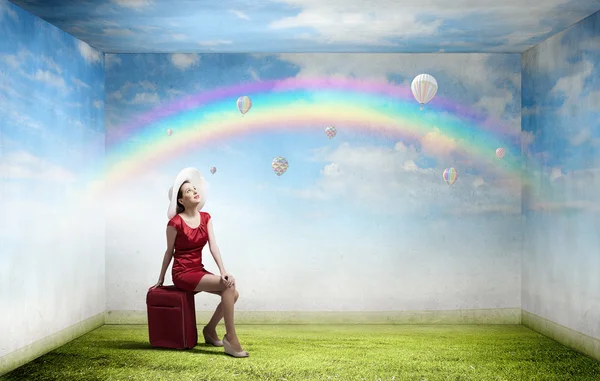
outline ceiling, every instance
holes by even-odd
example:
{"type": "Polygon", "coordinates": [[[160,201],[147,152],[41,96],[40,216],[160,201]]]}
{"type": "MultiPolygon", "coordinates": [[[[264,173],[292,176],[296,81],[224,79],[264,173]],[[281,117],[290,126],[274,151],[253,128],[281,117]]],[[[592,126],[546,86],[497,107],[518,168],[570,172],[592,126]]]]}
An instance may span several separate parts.
{"type": "Polygon", "coordinates": [[[590,15],[600,10],[600,0],[334,0],[49,0],[9,0],[17,5],[104,52],[116,53],[241,52],[250,53],[293,52],[522,52],[590,15]]]}

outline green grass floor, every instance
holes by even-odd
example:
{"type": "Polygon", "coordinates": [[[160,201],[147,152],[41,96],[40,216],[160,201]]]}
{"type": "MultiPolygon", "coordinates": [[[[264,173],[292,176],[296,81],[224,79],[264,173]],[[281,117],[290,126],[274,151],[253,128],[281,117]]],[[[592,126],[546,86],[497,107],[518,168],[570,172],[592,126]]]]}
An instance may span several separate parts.
{"type": "MultiPolygon", "coordinates": [[[[600,362],[573,351],[521,325],[239,325],[238,332],[241,343],[250,353],[250,358],[235,359],[224,354],[223,349],[206,345],[202,342],[190,350],[155,349],[149,346],[147,326],[133,325],[105,325],[3,376],[0,380],[145,380],[219,380],[474,380],[600,380],[600,362]]],[[[224,330],[221,325],[217,330],[221,336],[224,330]]]]}

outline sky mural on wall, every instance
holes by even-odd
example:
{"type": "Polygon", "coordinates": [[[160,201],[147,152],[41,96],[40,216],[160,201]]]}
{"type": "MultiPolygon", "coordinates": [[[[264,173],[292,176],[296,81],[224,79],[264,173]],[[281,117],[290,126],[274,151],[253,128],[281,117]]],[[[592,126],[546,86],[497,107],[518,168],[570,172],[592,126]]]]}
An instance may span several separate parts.
{"type": "Polygon", "coordinates": [[[16,4],[104,52],[147,52],[151,53],[224,52],[248,53],[293,52],[521,52],[599,10],[600,4],[597,0],[506,0],[502,2],[487,0],[477,1],[455,1],[449,6],[446,0],[421,1],[413,0],[368,2],[357,0],[273,0],[249,2],[230,0],[215,2],[200,2],[185,0],[77,0],[66,2],[58,0],[11,0],[16,4]]]}

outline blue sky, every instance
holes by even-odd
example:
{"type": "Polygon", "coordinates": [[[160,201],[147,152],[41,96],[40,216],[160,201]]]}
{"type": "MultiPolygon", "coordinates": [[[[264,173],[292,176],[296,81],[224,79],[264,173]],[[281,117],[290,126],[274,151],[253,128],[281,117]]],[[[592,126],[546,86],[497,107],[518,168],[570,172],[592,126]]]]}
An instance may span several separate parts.
{"type": "MultiPolygon", "coordinates": [[[[416,71],[432,73],[440,83],[439,96],[450,97],[465,105],[497,117],[509,128],[518,129],[520,116],[520,55],[481,55],[463,56],[431,55],[354,55],[334,54],[198,55],[194,54],[118,55],[108,54],[106,58],[107,81],[106,85],[107,125],[109,130],[145,111],[181,96],[239,83],[270,79],[310,76],[346,76],[408,84],[416,71]]],[[[2,32],[11,37],[1,42],[2,87],[0,93],[6,101],[1,111],[8,124],[2,132],[3,152],[11,153],[18,147],[37,159],[18,159],[34,162],[40,158],[57,167],[56,172],[67,178],[97,174],[101,163],[87,158],[79,142],[87,141],[100,153],[104,119],[101,110],[104,99],[102,54],[7,2],[2,2],[2,32]],[[40,35],[51,40],[54,45],[22,43],[40,35]],[[57,152],[47,152],[45,142],[52,142],[57,152]],[[25,97],[20,90],[34,87],[38,88],[25,97]],[[79,160],[66,159],[69,152],[77,155],[79,160]]],[[[559,46],[565,62],[551,64],[556,60],[542,59],[533,72],[526,58],[524,84],[536,83],[524,91],[525,119],[525,139],[530,143],[528,149],[544,164],[539,175],[553,181],[570,172],[575,173],[595,166],[595,145],[598,139],[597,110],[590,106],[577,115],[577,123],[564,124],[565,118],[573,118],[565,110],[583,102],[592,103],[599,86],[591,64],[598,62],[597,15],[547,42],[559,46]],[[542,135],[533,129],[542,119],[549,126],[542,135]],[[577,55],[572,46],[583,46],[583,55],[577,55]]],[[[297,146],[297,153],[323,150],[319,161],[304,159],[304,176],[312,176],[312,180],[277,185],[282,194],[290,194],[303,199],[323,198],[339,185],[325,174],[337,167],[327,166],[352,155],[381,155],[393,161],[416,162],[422,170],[442,171],[445,166],[433,168],[426,152],[413,152],[411,147],[395,150],[396,141],[370,141],[341,134],[326,146],[310,139],[297,146]]],[[[496,187],[483,177],[468,178],[461,170],[460,186],[468,186],[465,195],[477,190],[489,205],[507,205],[507,199],[502,187],[496,187]]],[[[260,148],[261,141],[250,138],[222,144],[215,148],[223,158],[233,152],[248,152],[247,146],[260,148]]],[[[292,146],[287,137],[270,138],[284,145],[292,146]]],[[[543,44],[525,55],[544,54],[543,44]]],[[[222,166],[237,166],[232,162],[220,166],[219,176],[227,176],[222,166]]],[[[431,190],[432,198],[438,197],[439,189],[420,185],[431,190]]],[[[445,153],[441,152],[436,162],[443,163],[445,153]]],[[[253,186],[260,187],[265,185],[253,178],[253,186]]],[[[380,197],[385,200],[388,194],[380,188],[380,197]]],[[[402,196],[410,205],[410,192],[402,196]]],[[[404,183],[403,189],[411,189],[411,183],[404,183]]],[[[267,167],[264,179],[271,175],[267,167]]],[[[354,174],[363,169],[352,168],[354,174]]]]}
{"type": "Polygon", "coordinates": [[[14,181],[44,181],[88,182],[91,168],[101,168],[104,149],[104,55],[53,26],[9,3],[2,1],[0,5],[0,65],[0,117],[2,121],[0,133],[2,158],[0,164],[8,172],[8,178],[14,181]]]}
{"type": "MultiPolygon", "coordinates": [[[[323,135],[253,134],[199,147],[197,152],[173,158],[155,171],[174,174],[181,166],[196,166],[206,173],[209,166],[214,165],[218,168],[216,176],[208,175],[215,197],[262,205],[269,215],[301,215],[340,219],[349,215],[364,214],[393,219],[397,225],[404,214],[434,219],[453,214],[477,216],[490,213],[514,215],[520,213],[520,187],[502,184],[502,180],[479,175],[461,167],[461,180],[450,192],[440,176],[451,160],[452,151],[434,152],[436,140],[444,139],[443,133],[434,130],[414,147],[404,147],[408,143],[357,133],[349,133],[338,125],[339,135],[330,141],[323,135]],[[271,172],[270,161],[277,155],[286,156],[290,162],[289,172],[278,178],[271,172]],[[285,207],[272,208],[278,202],[284,203],[285,207]],[[360,185],[348,193],[355,182],[360,185]]],[[[520,125],[520,76],[521,64],[519,55],[398,55],[322,54],[306,55],[282,54],[276,55],[118,54],[106,54],[106,122],[109,135],[141,114],[181,97],[222,87],[268,79],[341,76],[408,85],[417,70],[432,73],[440,83],[439,96],[452,99],[476,111],[484,112],[517,135],[520,125]]],[[[231,108],[235,112],[235,99],[231,108]]]]}
{"type": "Polygon", "coordinates": [[[598,68],[600,60],[600,14],[596,14],[577,25],[555,36],[525,53],[523,59],[523,132],[533,140],[528,149],[531,161],[542,162],[544,171],[551,181],[545,190],[557,204],[573,210],[599,209],[597,171],[600,166],[600,73],[598,68]]]}
{"type": "Polygon", "coordinates": [[[497,2],[485,1],[477,8],[468,0],[453,1],[451,8],[445,0],[430,1],[425,4],[418,0],[404,1],[366,2],[358,0],[268,0],[249,2],[230,0],[215,2],[198,2],[187,0],[76,0],[67,2],[56,0],[14,0],[18,5],[105,52],[394,52],[521,52],[599,10],[600,4],[597,0],[506,0],[499,6],[497,2]]]}
{"type": "MultiPolygon", "coordinates": [[[[102,154],[103,104],[106,100],[106,127],[109,131],[143,113],[179,97],[224,86],[270,79],[318,76],[345,76],[407,85],[416,71],[432,73],[441,85],[437,96],[451,98],[475,110],[485,111],[510,129],[518,130],[520,125],[520,78],[521,64],[519,55],[388,55],[302,54],[228,55],[166,54],[142,55],[130,54],[106,55],[106,89],[103,83],[103,57],[101,53],[8,3],[2,3],[2,32],[11,37],[2,41],[0,61],[2,76],[0,95],[6,100],[1,111],[7,127],[2,131],[4,162],[18,165],[10,170],[22,178],[55,175],[60,179],[96,178],[103,162],[92,159],[102,154]],[[23,43],[40,35],[51,40],[53,45],[23,43]],[[37,91],[24,92],[15,90],[35,87],[37,91]],[[66,154],[74,154],[79,160],[69,160],[66,154]],[[49,152],[47,142],[53,142],[49,152]]],[[[211,164],[219,167],[213,188],[225,198],[253,199],[261,192],[273,195],[260,201],[268,204],[275,198],[286,201],[291,209],[313,215],[334,215],[341,210],[389,215],[399,212],[434,218],[447,214],[476,215],[495,213],[517,213],[518,189],[497,179],[463,169],[453,194],[447,194],[447,187],[440,179],[451,152],[427,152],[427,139],[423,138],[415,148],[400,142],[345,134],[343,129],[334,141],[321,141],[315,137],[273,136],[252,136],[221,143],[192,157],[164,163],[163,173],[174,173],[182,164],[197,163],[205,172],[211,164]],[[277,182],[269,166],[260,164],[271,160],[275,155],[265,149],[266,140],[270,148],[279,145],[292,160],[292,170],[277,182]],[[380,161],[393,162],[382,171],[374,171],[380,161]],[[349,193],[347,189],[357,183],[363,184],[349,193]],[[381,185],[390,180],[390,173],[394,176],[391,186],[381,185]]],[[[581,72],[571,72],[586,62],[572,62],[574,42],[586,48],[580,59],[597,62],[599,53],[594,50],[595,16],[566,34],[555,37],[564,48],[565,64],[549,65],[547,58],[533,74],[525,62],[525,83],[535,82],[535,93],[524,91],[527,121],[534,115],[558,123],[566,107],[594,96],[599,84],[586,65],[581,72]],[[566,93],[548,91],[566,80],[570,89],[580,82],[581,88],[574,99],[566,93]],[[549,106],[550,112],[531,113],[549,106]],[[578,80],[568,80],[570,75],[579,75],[578,80]]],[[[559,184],[561,176],[594,167],[594,143],[598,140],[597,110],[587,107],[579,122],[589,128],[570,131],[557,123],[543,134],[533,131],[534,121],[525,126],[528,149],[545,164],[536,175],[559,184]]],[[[444,139],[433,130],[428,139],[444,139]]]]}

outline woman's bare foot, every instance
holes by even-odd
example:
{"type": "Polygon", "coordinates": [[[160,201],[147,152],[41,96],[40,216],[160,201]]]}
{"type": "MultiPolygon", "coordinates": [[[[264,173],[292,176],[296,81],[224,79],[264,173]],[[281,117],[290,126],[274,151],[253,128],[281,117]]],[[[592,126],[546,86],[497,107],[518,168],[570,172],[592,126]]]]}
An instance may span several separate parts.
{"type": "Polygon", "coordinates": [[[245,352],[242,347],[239,341],[237,336],[230,336],[226,334],[225,337],[231,346],[232,349],[236,352],[245,352]]]}

